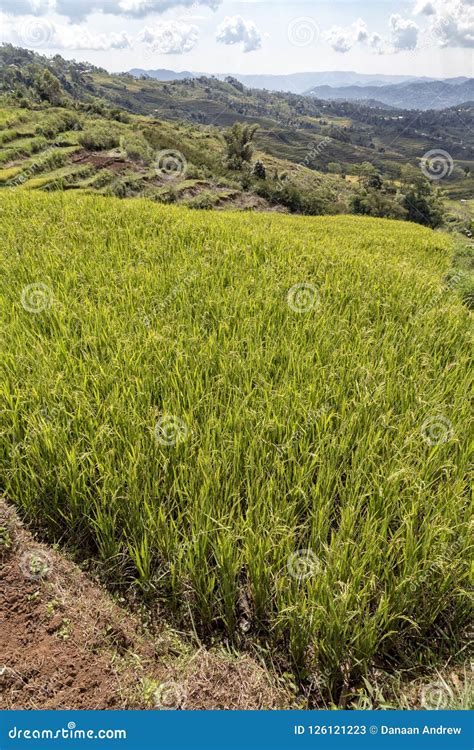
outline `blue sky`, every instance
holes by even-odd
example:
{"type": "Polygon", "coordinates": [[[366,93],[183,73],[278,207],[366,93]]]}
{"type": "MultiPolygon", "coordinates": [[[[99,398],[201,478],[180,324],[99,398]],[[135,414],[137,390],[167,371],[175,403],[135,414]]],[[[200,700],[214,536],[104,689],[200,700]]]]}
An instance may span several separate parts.
{"type": "Polygon", "coordinates": [[[440,76],[473,75],[474,25],[474,0],[407,0],[403,2],[388,0],[301,0],[291,3],[284,0],[204,0],[200,2],[168,0],[1,0],[1,39],[48,54],[61,53],[64,57],[86,60],[111,70],[124,70],[134,67],[220,72],[253,73],[288,73],[301,71],[354,70],[361,72],[440,76]]]}

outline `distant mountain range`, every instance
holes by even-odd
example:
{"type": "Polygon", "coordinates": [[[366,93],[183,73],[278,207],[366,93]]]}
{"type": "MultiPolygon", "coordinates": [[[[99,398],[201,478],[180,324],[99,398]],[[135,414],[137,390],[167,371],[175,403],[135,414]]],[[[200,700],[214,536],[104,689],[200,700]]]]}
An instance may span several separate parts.
{"type": "MultiPolygon", "coordinates": [[[[361,74],[350,71],[329,71],[327,72],[306,72],[283,75],[258,74],[219,74],[214,77],[223,80],[228,75],[232,76],[249,88],[266,89],[272,91],[282,91],[300,94],[316,86],[329,86],[333,87],[350,86],[381,86],[413,81],[428,81],[436,79],[404,76],[369,74],[361,74]]],[[[129,71],[133,75],[139,77],[144,75],[161,81],[180,80],[202,76],[209,76],[209,73],[185,71],[178,72],[165,69],[149,70],[135,68],[129,71]]]]}
{"type": "Polygon", "coordinates": [[[304,93],[317,99],[328,100],[360,101],[372,105],[375,100],[381,104],[391,108],[424,110],[433,109],[439,110],[469,102],[474,101],[474,78],[455,78],[441,81],[414,81],[391,85],[377,86],[359,86],[355,85],[340,87],[333,87],[326,85],[314,87],[304,93]]]}
{"type": "MultiPolygon", "coordinates": [[[[247,87],[302,94],[324,100],[360,101],[371,107],[380,107],[423,110],[434,109],[440,110],[468,102],[474,101],[474,78],[460,77],[441,80],[430,78],[368,74],[361,74],[350,71],[329,71],[327,72],[305,72],[286,75],[246,75],[236,74],[232,76],[247,87]]],[[[200,72],[184,71],[178,72],[166,69],[150,70],[135,68],[128,72],[137,77],[144,76],[162,81],[180,80],[208,75],[200,72]]],[[[212,77],[223,80],[227,77],[224,73],[212,77]]]]}
{"type": "Polygon", "coordinates": [[[370,74],[361,74],[350,71],[328,71],[326,72],[307,72],[285,75],[242,75],[238,74],[234,76],[246,86],[250,88],[265,88],[272,91],[283,91],[300,94],[315,86],[329,86],[333,87],[348,86],[361,86],[370,85],[376,87],[419,80],[434,80],[429,78],[424,79],[419,77],[370,74]],[[306,85],[309,80],[313,83],[306,85]]]}
{"type": "Polygon", "coordinates": [[[198,77],[201,74],[185,71],[178,72],[166,69],[148,70],[138,68],[134,68],[127,72],[136,77],[140,77],[144,76],[158,80],[163,81],[181,80],[198,77]]]}

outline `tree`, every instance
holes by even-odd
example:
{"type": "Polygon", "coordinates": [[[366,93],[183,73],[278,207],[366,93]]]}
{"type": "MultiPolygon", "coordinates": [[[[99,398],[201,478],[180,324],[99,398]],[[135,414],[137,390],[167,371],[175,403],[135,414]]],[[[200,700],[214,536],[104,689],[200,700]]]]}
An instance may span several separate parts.
{"type": "Polygon", "coordinates": [[[366,189],[374,189],[379,190],[382,188],[383,184],[381,177],[374,165],[369,162],[365,162],[360,165],[358,165],[354,171],[358,174],[359,184],[366,189]]]}
{"type": "Polygon", "coordinates": [[[415,182],[408,188],[404,195],[403,202],[403,206],[407,212],[407,220],[415,222],[433,228],[439,227],[444,222],[444,210],[442,202],[437,191],[431,185],[427,179],[419,176],[415,182]]]}
{"type": "Polygon", "coordinates": [[[404,219],[407,218],[405,209],[394,196],[382,190],[367,190],[361,187],[350,199],[350,204],[353,212],[357,214],[382,218],[404,219]]]}
{"type": "Polygon", "coordinates": [[[63,100],[63,92],[60,81],[46,68],[37,75],[35,83],[38,94],[40,99],[48,101],[52,106],[59,106],[63,100]]]}
{"type": "Polygon", "coordinates": [[[231,169],[240,170],[244,162],[250,162],[253,152],[253,141],[255,134],[258,129],[258,125],[250,125],[239,123],[235,123],[232,127],[223,134],[227,145],[227,159],[228,165],[231,169]]]}
{"type": "Polygon", "coordinates": [[[329,173],[336,174],[342,174],[343,170],[342,165],[338,162],[329,162],[327,165],[327,170],[329,173]]]}
{"type": "Polygon", "coordinates": [[[252,171],[253,175],[259,179],[265,180],[266,178],[266,170],[264,165],[262,161],[261,160],[257,160],[254,165],[252,171]]]}
{"type": "Polygon", "coordinates": [[[244,87],[242,83],[235,78],[231,76],[227,76],[225,79],[225,82],[231,85],[236,89],[243,93],[244,91],[244,87]]]}

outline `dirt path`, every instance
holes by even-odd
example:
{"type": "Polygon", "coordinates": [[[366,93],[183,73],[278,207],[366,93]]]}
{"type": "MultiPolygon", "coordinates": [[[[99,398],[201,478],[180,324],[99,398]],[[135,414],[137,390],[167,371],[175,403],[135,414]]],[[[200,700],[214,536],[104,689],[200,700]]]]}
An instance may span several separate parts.
{"type": "Polygon", "coordinates": [[[169,708],[194,709],[252,709],[289,707],[289,697],[269,676],[263,668],[249,657],[235,658],[224,653],[188,646],[169,630],[153,635],[144,631],[137,618],[116,604],[102,587],[89,579],[80,569],[51,548],[36,542],[21,524],[12,507],[0,499],[0,708],[80,709],[169,708]]]}

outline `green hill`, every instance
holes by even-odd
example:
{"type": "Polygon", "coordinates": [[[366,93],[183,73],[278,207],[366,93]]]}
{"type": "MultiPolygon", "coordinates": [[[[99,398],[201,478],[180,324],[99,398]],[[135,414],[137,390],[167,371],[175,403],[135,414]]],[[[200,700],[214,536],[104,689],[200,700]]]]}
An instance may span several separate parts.
{"type": "Polygon", "coordinates": [[[103,107],[98,111],[78,109],[71,106],[31,106],[27,109],[4,103],[0,110],[0,187],[12,187],[24,190],[78,190],[122,197],[143,196],[162,203],[182,203],[197,208],[228,208],[293,210],[310,213],[333,213],[348,211],[352,187],[338,175],[325,175],[256,150],[253,155],[254,162],[261,160],[266,171],[265,181],[252,175],[250,163],[246,171],[229,169],[226,165],[226,147],[222,132],[217,128],[162,121],[150,118],[113,112],[103,107]]]}
{"type": "Polygon", "coordinates": [[[209,213],[95,196],[15,190],[2,193],[2,340],[2,487],[30,522],[100,568],[117,587],[130,587],[183,627],[195,627],[203,639],[222,638],[241,648],[260,643],[280,670],[295,669],[302,680],[312,678],[316,699],[356,687],[369,670],[418,667],[459,649],[469,616],[468,390],[470,386],[470,315],[449,284],[453,245],[448,236],[410,224],[355,217],[292,217],[273,214],[209,213]]]}
{"type": "MultiPolygon", "coordinates": [[[[355,212],[406,219],[406,210],[398,208],[404,201],[403,186],[423,178],[420,168],[425,154],[439,149],[450,155],[445,178],[440,184],[444,194],[457,202],[474,198],[474,142],[469,134],[473,127],[474,110],[468,105],[447,110],[412,113],[401,110],[385,111],[345,102],[325,102],[302,96],[246,88],[234,78],[224,81],[208,78],[163,82],[151,79],[137,79],[128,74],[112,75],[94,66],[64,60],[58,55],[50,59],[28,51],[5,45],[0,48],[0,85],[5,105],[37,110],[39,105],[57,104],[99,118],[114,119],[140,132],[147,117],[150,125],[169,123],[164,141],[172,140],[174,149],[182,150],[180,133],[184,123],[188,124],[185,158],[189,161],[189,140],[196,140],[192,163],[199,168],[204,162],[208,168],[204,184],[187,186],[185,196],[194,198],[197,205],[207,207],[227,205],[229,192],[231,206],[253,207],[284,206],[287,210],[314,214],[346,212],[355,212]],[[253,184],[248,175],[230,174],[223,167],[222,131],[237,122],[260,125],[255,140],[259,158],[265,157],[270,168],[265,185],[253,184]],[[383,190],[358,199],[358,176],[368,163],[384,180],[383,190]],[[215,178],[227,180],[222,190],[216,189],[215,178]],[[291,171],[290,185],[282,185],[280,177],[286,178],[291,171]],[[238,191],[258,196],[242,199],[238,191]],[[309,192],[309,201],[300,197],[309,192]],[[209,154],[215,157],[209,167],[209,154]]],[[[135,173],[111,187],[112,193],[129,195],[139,192],[141,180],[135,173]]],[[[84,184],[67,173],[67,184],[84,184]]],[[[18,167],[14,162],[7,162],[7,169],[18,167]]],[[[28,147],[13,140],[11,146],[28,147]]],[[[130,164],[132,174],[138,171],[130,164]]]]}

